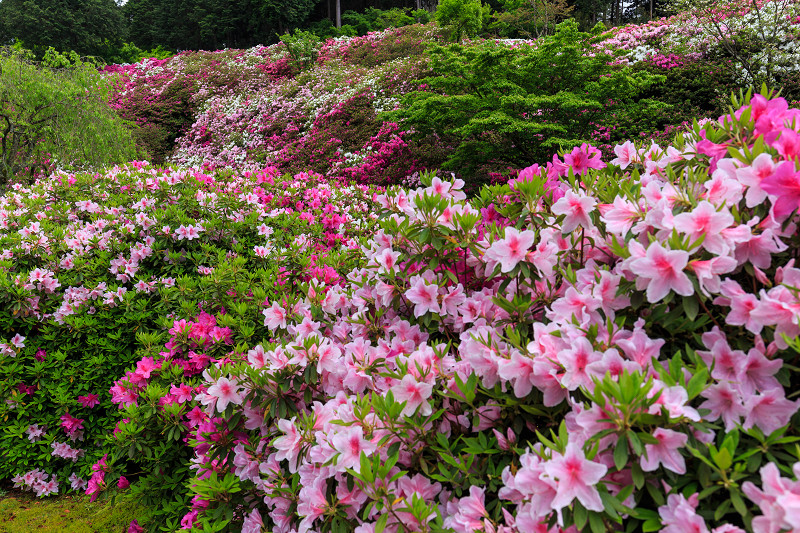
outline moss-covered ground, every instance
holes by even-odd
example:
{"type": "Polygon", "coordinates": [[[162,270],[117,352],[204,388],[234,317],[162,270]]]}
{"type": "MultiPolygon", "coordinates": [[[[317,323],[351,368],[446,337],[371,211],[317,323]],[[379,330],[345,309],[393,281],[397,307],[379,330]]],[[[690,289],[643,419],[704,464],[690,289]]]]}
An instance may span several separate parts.
{"type": "Polygon", "coordinates": [[[31,494],[14,490],[8,491],[0,490],[0,533],[124,533],[133,518],[142,516],[144,510],[133,502],[130,496],[118,495],[113,501],[109,498],[91,503],[88,496],[68,495],[40,499],[31,494]]]}

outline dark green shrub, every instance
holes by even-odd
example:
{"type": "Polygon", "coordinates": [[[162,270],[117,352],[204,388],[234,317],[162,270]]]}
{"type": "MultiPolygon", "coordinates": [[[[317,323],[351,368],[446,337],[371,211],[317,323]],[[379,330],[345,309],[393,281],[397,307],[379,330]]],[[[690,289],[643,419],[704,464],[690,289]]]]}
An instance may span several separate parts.
{"type": "Polygon", "coordinates": [[[447,47],[435,46],[430,49],[432,76],[422,80],[422,90],[403,97],[399,110],[387,113],[379,118],[398,121],[404,129],[416,131],[416,138],[434,136],[454,148],[443,165],[444,169],[458,172],[469,182],[488,180],[488,168],[523,168],[533,161],[545,162],[556,150],[590,141],[596,129],[614,121],[614,113],[636,105],[638,94],[662,78],[649,73],[610,65],[612,57],[601,54],[589,54],[592,36],[578,31],[574,20],[559,24],[556,35],[543,39],[534,46],[511,47],[491,41],[469,46],[454,44],[447,47]]]}

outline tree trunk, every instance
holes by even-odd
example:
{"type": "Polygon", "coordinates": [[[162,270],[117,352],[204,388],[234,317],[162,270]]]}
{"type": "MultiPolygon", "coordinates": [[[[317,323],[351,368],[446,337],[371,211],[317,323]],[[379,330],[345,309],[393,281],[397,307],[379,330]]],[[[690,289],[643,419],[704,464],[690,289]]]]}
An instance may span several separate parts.
{"type": "Polygon", "coordinates": [[[336,0],[336,25],[337,29],[341,29],[341,0],[336,0]]]}

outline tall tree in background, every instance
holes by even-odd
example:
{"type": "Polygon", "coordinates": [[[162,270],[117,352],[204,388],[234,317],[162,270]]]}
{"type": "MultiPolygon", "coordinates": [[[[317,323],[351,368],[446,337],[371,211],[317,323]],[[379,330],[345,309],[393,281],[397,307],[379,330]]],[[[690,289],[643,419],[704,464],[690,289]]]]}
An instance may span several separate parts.
{"type": "Polygon", "coordinates": [[[121,44],[125,34],[125,28],[120,8],[111,0],[1,0],[0,5],[0,44],[9,44],[16,40],[22,41],[23,45],[41,56],[49,46],[61,51],[74,51],[81,55],[106,57],[121,44]]]}
{"type": "Polygon", "coordinates": [[[227,47],[240,48],[277,41],[277,36],[304,24],[319,0],[129,0],[123,8],[132,41],[141,48],[152,48],[159,45],[175,50],[217,49],[227,47]]]}

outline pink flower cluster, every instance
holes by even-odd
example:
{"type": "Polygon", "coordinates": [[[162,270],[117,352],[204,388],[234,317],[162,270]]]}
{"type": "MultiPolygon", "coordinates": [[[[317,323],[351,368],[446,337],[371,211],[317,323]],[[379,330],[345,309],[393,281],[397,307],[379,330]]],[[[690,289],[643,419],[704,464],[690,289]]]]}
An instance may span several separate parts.
{"type": "Polygon", "coordinates": [[[58,482],[55,476],[51,477],[45,472],[39,469],[34,469],[24,474],[16,476],[12,479],[15,488],[20,488],[24,490],[30,490],[34,492],[37,497],[44,497],[53,494],[57,494],[59,490],[58,482]]]}
{"type": "MultiPolygon", "coordinates": [[[[552,161],[548,169],[527,168],[493,207],[499,213],[517,213],[518,219],[484,219],[460,190],[462,183],[432,179],[429,186],[410,191],[395,189],[379,197],[384,225],[362,249],[367,266],[350,272],[344,287],[312,280],[306,297],[294,302],[275,302],[263,311],[265,328],[281,342],[271,347],[259,343],[237,362],[204,373],[208,389],[200,398],[209,421],[197,426],[195,454],[200,478],[231,469],[259,501],[245,520],[252,529],[269,520],[275,532],[312,531],[337,509],[359,524],[356,532],[372,531],[379,520],[393,531],[416,531],[437,512],[452,531],[573,531],[579,510],[608,514],[610,498],[631,509],[641,501],[631,490],[635,475],[643,475],[667,503],[657,508],[661,523],[670,531],[711,530],[697,510],[701,497],[673,492],[683,476],[692,476],[690,447],[716,451],[717,431],[778,433],[799,409],[778,378],[787,346],[800,333],[800,272],[787,252],[796,243],[797,175],[789,142],[800,123],[784,102],[755,96],[747,107],[749,120],[732,127],[730,116],[689,134],[674,147],[620,145],[610,167],[589,146],[579,147],[552,161]],[[473,484],[461,498],[439,477],[427,477],[417,462],[428,434],[450,439],[490,431],[500,450],[519,449],[520,456],[502,470],[502,486],[495,492],[473,484]],[[694,372],[704,379],[699,386],[691,371],[669,362],[680,342],[651,318],[690,307],[694,301],[706,325],[698,326],[694,372]],[[536,411],[562,413],[564,437],[517,448],[526,426],[511,431],[504,423],[514,405],[536,399],[536,411]],[[293,417],[267,418],[259,401],[292,375],[297,388],[289,392],[298,411],[293,417]],[[230,410],[243,416],[231,465],[210,459],[232,429],[221,421],[230,410]],[[641,403],[627,405],[614,396],[632,375],[641,378],[641,403]],[[362,483],[365,462],[390,462],[385,479],[362,483]],[[424,227],[432,235],[456,235],[470,245],[425,244],[419,236],[424,227]],[[476,403],[464,385],[473,376],[496,397],[476,403]],[[629,448],[624,426],[641,419],[642,448],[629,448]],[[413,499],[424,500],[428,515],[409,512],[413,499]],[[503,514],[487,512],[489,496],[500,503],[503,514]],[[516,337],[506,328],[525,323],[527,335],[516,337]],[[386,396],[401,404],[387,419],[386,396]],[[312,384],[298,379],[310,370],[320,377],[312,384]],[[294,493],[286,483],[291,475],[300,478],[294,493]],[[760,154],[748,153],[756,139],[763,143],[760,154]],[[530,185],[549,182],[543,193],[530,185]],[[524,217],[516,206],[532,206],[524,217]],[[623,461],[613,450],[626,448],[623,461]]],[[[794,524],[789,508],[796,481],[770,481],[764,496],[749,487],[746,495],[766,513],[752,523],[758,532],[794,524]]],[[[187,525],[211,508],[207,501],[195,505],[187,525]]],[[[733,524],[720,524],[714,533],[743,531],[733,524]]]]}

